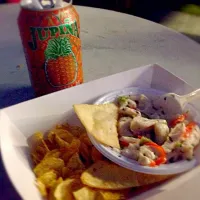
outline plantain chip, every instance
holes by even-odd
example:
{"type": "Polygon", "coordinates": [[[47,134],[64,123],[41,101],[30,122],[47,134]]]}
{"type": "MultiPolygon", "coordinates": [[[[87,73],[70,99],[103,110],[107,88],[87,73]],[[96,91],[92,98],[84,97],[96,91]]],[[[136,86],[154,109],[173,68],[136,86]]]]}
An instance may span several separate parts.
{"type": "Polygon", "coordinates": [[[55,180],[56,182],[57,178],[57,174],[54,170],[50,170],[52,171],[49,171],[45,173],[39,177],[38,177],[36,181],[38,182],[42,182],[45,186],[47,188],[49,188],[53,186],[55,180]]]}
{"type": "Polygon", "coordinates": [[[55,149],[50,151],[45,155],[44,159],[55,157],[53,158],[60,158],[61,157],[61,153],[62,153],[59,149],[55,149]]]}
{"type": "Polygon", "coordinates": [[[54,135],[54,139],[56,144],[59,148],[67,148],[69,145],[69,143],[64,140],[57,135],[54,135]]]}
{"type": "Polygon", "coordinates": [[[73,197],[74,195],[75,200],[96,200],[97,195],[97,191],[93,189],[86,186],[84,187],[83,187],[80,189],[73,192],[73,197]]]}
{"type": "Polygon", "coordinates": [[[74,200],[72,192],[72,183],[76,180],[74,179],[66,179],[66,180],[57,185],[56,190],[55,188],[54,194],[55,200],[74,200]]]}
{"type": "Polygon", "coordinates": [[[51,200],[56,200],[56,197],[55,199],[54,193],[58,185],[63,182],[63,180],[60,176],[56,181],[53,182],[52,187],[49,189],[48,198],[46,199],[51,200]]]}
{"type": "Polygon", "coordinates": [[[47,195],[47,191],[44,183],[39,180],[37,180],[36,183],[36,185],[39,190],[40,194],[44,197],[48,196],[47,195]]]}
{"type": "Polygon", "coordinates": [[[73,139],[70,145],[62,150],[63,154],[62,153],[62,158],[65,162],[66,163],[68,162],[72,155],[74,155],[74,154],[79,152],[80,144],[80,140],[78,139],[73,139]]]}
{"type": "Polygon", "coordinates": [[[44,157],[46,154],[46,153],[50,151],[43,138],[43,134],[41,132],[37,132],[34,134],[30,137],[29,137],[27,141],[31,151],[31,155],[33,159],[35,164],[39,163],[44,157]]]}
{"type": "Polygon", "coordinates": [[[86,130],[84,128],[77,126],[73,126],[67,123],[65,124],[63,124],[62,127],[63,128],[67,130],[75,137],[77,137],[77,138],[86,133],[86,130]]]}
{"type": "Polygon", "coordinates": [[[68,130],[55,128],[56,129],[51,130],[48,135],[48,139],[51,141],[54,141],[53,135],[56,135],[63,140],[68,143],[71,143],[74,137],[68,130]]]}
{"type": "Polygon", "coordinates": [[[68,168],[74,171],[75,170],[81,170],[85,169],[85,167],[82,161],[81,161],[78,153],[76,153],[73,155],[72,156],[69,160],[66,166],[68,168]]]}
{"type": "Polygon", "coordinates": [[[51,170],[55,170],[58,174],[61,174],[62,169],[64,166],[64,161],[62,159],[53,157],[49,157],[45,159],[44,159],[35,167],[33,171],[34,171],[34,172],[37,177],[43,176],[42,175],[51,170]]]}
{"type": "Polygon", "coordinates": [[[126,195],[125,194],[127,193],[120,191],[109,191],[101,190],[97,192],[99,193],[98,194],[95,200],[124,200],[126,199],[126,195]]]}

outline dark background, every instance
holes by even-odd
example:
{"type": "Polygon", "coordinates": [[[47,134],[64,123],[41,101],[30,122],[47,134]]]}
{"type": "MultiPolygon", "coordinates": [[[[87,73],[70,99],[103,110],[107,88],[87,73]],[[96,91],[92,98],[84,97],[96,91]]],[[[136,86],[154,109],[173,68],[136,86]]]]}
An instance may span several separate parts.
{"type": "Polygon", "coordinates": [[[147,19],[157,22],[161,22],[162,18],[169,14],[172,11],[179,11],[184,5],[189,4],[193,4],[200,5],[200,0],[73,0],[74,4],[79,5],[102,8],[112,10],[123,12],[141,17],[147,19]]]}

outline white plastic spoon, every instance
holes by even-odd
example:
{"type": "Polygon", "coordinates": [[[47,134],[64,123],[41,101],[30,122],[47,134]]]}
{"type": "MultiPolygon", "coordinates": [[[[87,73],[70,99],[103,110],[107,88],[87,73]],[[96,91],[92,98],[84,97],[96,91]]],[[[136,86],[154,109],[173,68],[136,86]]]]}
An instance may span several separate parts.
{"type": "Polygon", "coordinates": [[[160,114],[161,115],[165,115],[169,120],[177,114],[182,114],[184,111],[185,106],[190,102],[194,100],[199,98],[200,100],[200,89],[198,89],[186,95],[178,95],[174,93],[167,93],[152,101],[154,106],[157,110],[156,112],[160,114]]]}

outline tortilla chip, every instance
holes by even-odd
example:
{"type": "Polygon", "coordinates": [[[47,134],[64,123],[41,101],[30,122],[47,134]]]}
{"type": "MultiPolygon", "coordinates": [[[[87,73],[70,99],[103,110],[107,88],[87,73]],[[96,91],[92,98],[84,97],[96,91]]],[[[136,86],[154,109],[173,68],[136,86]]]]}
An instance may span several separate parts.
{"type": "Polygon", "coordinates": [[[168,179],[173,176],[171,175],[159,175],[147,174],[136,172],[137,174],[137,179],[140,186],[142,186],[152,184],[154,183],[163,181],[168,179]]]}
{"type": "Polygon", "coordinates": [[[74,105],[74,109],[80,120],[86,129],[89,134],[93,135],[96,140],[105,145],[117,148],[119,149],[120,147],[118,138],[117,127],[118,112],[118,108],[115,104],[111,103],[107,104],[97,105],[79,104],[81,105],[74,105]]]}
{"type": "Polygon", "coordinates": [[[95,163],[85,171],[82,173],[81,177],[82,183],[91,187],[96,188],[108,190],[117,190],[129,188],[139,186],[137,179],[136,173],[127,169],[121,167],[112,163],[110,163],[103,161],[99,161],[95,163]]]}
{"type": "Polygon", "coordinates": [[[84,184],[95,188],[104,189],[117,190],[129,188],[134,187],[147,185],[165,180],[173,176],[169,175],[154,175],[141,173],[133,171],[130,170],[117,165],[113,163],[111,163],[104,161],[98,161],[81,174],[81,179],[84,184]]]}

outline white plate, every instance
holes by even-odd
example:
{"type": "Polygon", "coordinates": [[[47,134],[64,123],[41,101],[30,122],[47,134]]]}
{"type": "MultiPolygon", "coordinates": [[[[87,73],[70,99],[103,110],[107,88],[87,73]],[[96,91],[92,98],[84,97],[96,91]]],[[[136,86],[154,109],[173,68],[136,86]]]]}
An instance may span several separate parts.
{"type": "MultiPolygon", "coordinates": [[[[195,158],[193,160],[189,161],[180,161],[170,164],[163,164],[157,167],[153,167],[143,166],[139,165],[138,162],[128,158],[124,156],[119,153],[114,149],[110,147],[105,146],[101,144],[90,134],[88,134],[89,137],[94,146],[106,157],[117,164],[121,166],[129,169],[134,171],[151,174],[161,174],[165,175],[170,174],[174,174],[181,173],[187,171],[195,166],[197,162],[195,158]]],[[[145,89],[134,87],[130,87],[132,88],[126,88],[122,90],[119,90],[115,91],[103,96],[93,103],[96,104],[102,104],[110,102],[112,102],[119,96],[127,95],[132,94],[144,94],[148,96],[156,96],[164,94],[164,92],[150,88],[149,89],[145,89]]]]}

